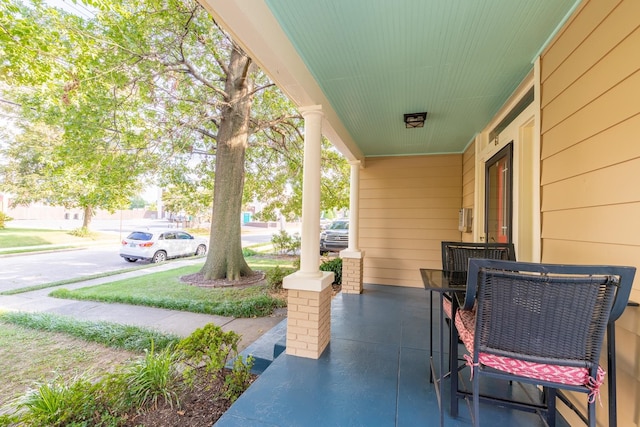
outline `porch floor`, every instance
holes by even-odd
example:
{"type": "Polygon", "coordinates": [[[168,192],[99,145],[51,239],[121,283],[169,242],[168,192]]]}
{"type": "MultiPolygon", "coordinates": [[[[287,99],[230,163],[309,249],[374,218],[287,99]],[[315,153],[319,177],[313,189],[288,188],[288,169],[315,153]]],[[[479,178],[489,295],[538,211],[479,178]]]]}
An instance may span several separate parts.
{"type": "MultiPolygon", "coordinates": [[[[439,414],[434,385],[429,382],[429,325],[428,294],[422,289],[372,285],[366,285],[363,295],[348,295],[340,293],[332,299],[331,343],[319,360],[315,360],[280,354],[214,426],[216,427],[283,426],[439,426],[439,414]]],[[[483,426],[544,426],[538,415],[482,404],[481,419],[483,426]]],[[[447,408],[445,415],[445,426],[471,426],[468,406],[461,400],[459,404],[459,416],[451,419],[447,408]]],[[[521,393],[520,385],[514,385],[512,390],[504,390],[511,395],[521,393]]],[[[558,415],[558,427],[568,426],[565,421],[558,415]]],[[[439,318],[434,304],[434,322],[439,318]]],[[[468,380],[468,371],[462,371],[462,377],[468,380]]],[[[434,334],[437,338],[438,325],[434,325],[434,334]]],[[[503,381],[500,388],[508,388],[503,381]]]]}

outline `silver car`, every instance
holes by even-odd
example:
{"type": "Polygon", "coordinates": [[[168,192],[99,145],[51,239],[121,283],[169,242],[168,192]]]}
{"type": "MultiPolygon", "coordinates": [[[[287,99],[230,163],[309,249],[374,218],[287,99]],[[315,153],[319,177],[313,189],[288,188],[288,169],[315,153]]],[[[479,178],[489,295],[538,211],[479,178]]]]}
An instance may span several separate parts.
{"type": "Polygon", "coordinates": [[[340,219],[332,222],[326,229],[321,232],[320,239],[320,254],[323,255],[329,252],[338,252],[348,247],[349,231],[349,219],[340,219]]]}
{"type": "Polygon", "coordinates": [[[201,256],[205,254],[207,250],[207,243],[205,239],[194,236],[186,232],[178,230],[162,230],[158,231],[135,231],[131,233],[122,241],[122,245],[120,249],[120,256],[129,262],[134,262],[140,259],[145,260],[149,260],[153,263],[159,263],[171,258],[187,256],[201,256]]]}

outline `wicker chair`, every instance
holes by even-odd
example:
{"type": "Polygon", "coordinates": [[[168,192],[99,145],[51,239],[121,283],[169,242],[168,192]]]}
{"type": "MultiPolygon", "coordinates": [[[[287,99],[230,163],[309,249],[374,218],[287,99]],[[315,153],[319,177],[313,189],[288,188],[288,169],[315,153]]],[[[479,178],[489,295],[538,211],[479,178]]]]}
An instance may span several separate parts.
{"type": "MultiPolygon", "coordinates": [[[[442,261],[442,270],[452,272],[466,272],[468,267],[468,262],[470,258],[479,258],[516,261],[514,243],[471,243],[447,241],[441,241],[442,261]]],[[[443,309],[448,318],[452,318],[452,310],[451,299],[445,296],[443,303],[443,309]]]]}
{"type": "Polygon", "coordinates": [[[616,320],[626,308],[636,268],[629,267],[559,265],[473,259],[469,263],[467,286],[464,306],[458,310],[455,323],[459,334],[472,356],[468,361],[472,369],[473,425],[479,425],[479,382],[486,377],[498,378],[539,385],[549,389],[546,405],[535,408],[546,414],[546,421],[552,427],[555,423],[555,409],[556,388],[588,393],[588,413],[586,420],[589,426],[596,426],[595,401],[605,374],[599,363],[599,359],[607,324],[616,320]]]}

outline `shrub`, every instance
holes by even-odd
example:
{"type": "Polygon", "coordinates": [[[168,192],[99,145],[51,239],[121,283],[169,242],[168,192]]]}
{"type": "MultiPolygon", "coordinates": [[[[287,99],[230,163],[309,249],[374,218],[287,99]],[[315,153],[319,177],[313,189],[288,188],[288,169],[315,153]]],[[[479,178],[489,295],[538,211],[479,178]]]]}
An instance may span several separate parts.
{"type": "Polygon", "coordinates": [[[23,398],[18,407],[23,410],[20,419],[30,425],[64,426],[71,425],[94,425],[89,423],[94,415],[98,410],[98,405],[95,398],[95,390],[97,386],[93,385],[92,381],[86,378],[78,378],[68,382],[57,380],[52,382],[39,385],[36,389],[32,390],[23,398]]]}
{"type": "Polygon", "coordinates": [[[80,227],[69,231],[69,235],[70,234],[77,237],[92,237],[94,234],[86,227],[80,227]]]}
{"type": "Polygon", "coordinates": [[[172,351],[166,350],[155,352],[152,344],[150,351],[146,351],[146,355],[143,359],[137,360],[130,364],[125,370],[123,374],[123,379],[127,386],[127,395],[132,406],[138,408],[150,405],[157,407],[158,402],[161,398],[172,407],[174,403],[179,403],[177,398],[178,376],[174,363],[175,357],[172,351]]]}
{"type": "Polygon", "coordinates": [[[295,254],[299,252],[301,245],[301,239],[299,234],[295,232],[292,236],[284,230],[280,230],[280,232],[272,235],[271,242],[273,246],[275,252],[279,254],[295,254]]]}
{"type": "Polygon", "coordinates": [[[277,290],[282,289],[284,276],[285,277],[291,274],[296,270],[288,268],[284,268],[277,266],[272,269],[266,273],[266,277],[268,288],[271,290],[277,290]]]}
{"type": "Polygon", "coordinates": [[[329,260],[322,263],[319,268],[321,271],[334,272],[334,284],[341,285],[342,281],[342,258],[334,258],[336,259],[329,260]]]}
{"type": "Polygon", "coordinates": [[[225,383],[226,389],[223,396],[233,402],[248,388],[251,382],[251,371],[254,361],[253,356],[248,356],[245,362],[242,356],[238,355],[234,361],[232,371],[225,378],[225,383]]]}
{"type": "Polygon", "coordinates": [[[13,218],[10,217],[3,212],[0,212],[0,229],[4,229],[5,227],[5,222],[11,221],[13,218]]]}
{"type": "Polygon", "coordinates": [[[187,382],[192,385],[200,369],[204,369],[207,374],[215,376],[220,375],[229,360],[235,358],[231,372],[225,376],[225,383],[226,389],[222,396],[234,402],[246,389],[250,385],[251,375],[250,371],[253,365],[254,359],[250,356],[245,360],[238,354],[237,347],[241,337],[233,331],[225,332],[218,326],[211,324],[207,325],[194,331],[191,335],[180,342],[176,349],[182,362],[186,365],[184,375],[187,382]]]}
{"type": "Polygon", "coordinates": [[[207,373],[214,374],[221,371],[228,361],[231,354],[237,354],[237,346],[241,337],[233,331],[225,332],[218,326],[210,323],[201,328],[199,328],[188,337],[179,342],[176,349],[179,354],[180,360],[184,362],[188,367],[185,371],[185,376],[188,378],[195,374],[198,367],[203,365],[207,373]]]}
{"type": "Polygon", "coordinates": [[[249,257],[257,255],[259,253],[254,250],[250,248],[242,248],[242,253],[244,257],[249,257]]]}

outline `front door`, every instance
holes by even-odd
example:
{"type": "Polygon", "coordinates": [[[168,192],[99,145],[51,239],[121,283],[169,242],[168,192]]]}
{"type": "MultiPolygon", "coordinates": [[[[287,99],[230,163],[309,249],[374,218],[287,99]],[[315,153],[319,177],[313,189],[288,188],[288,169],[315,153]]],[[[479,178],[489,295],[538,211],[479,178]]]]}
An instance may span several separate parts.
{"type": "Polygon", "coordinates": [[[512,241],[512,151],[513,142],[512,141],[492,157],[485,164],[485,235],[488,242],[507,243],[512,241]]]}

